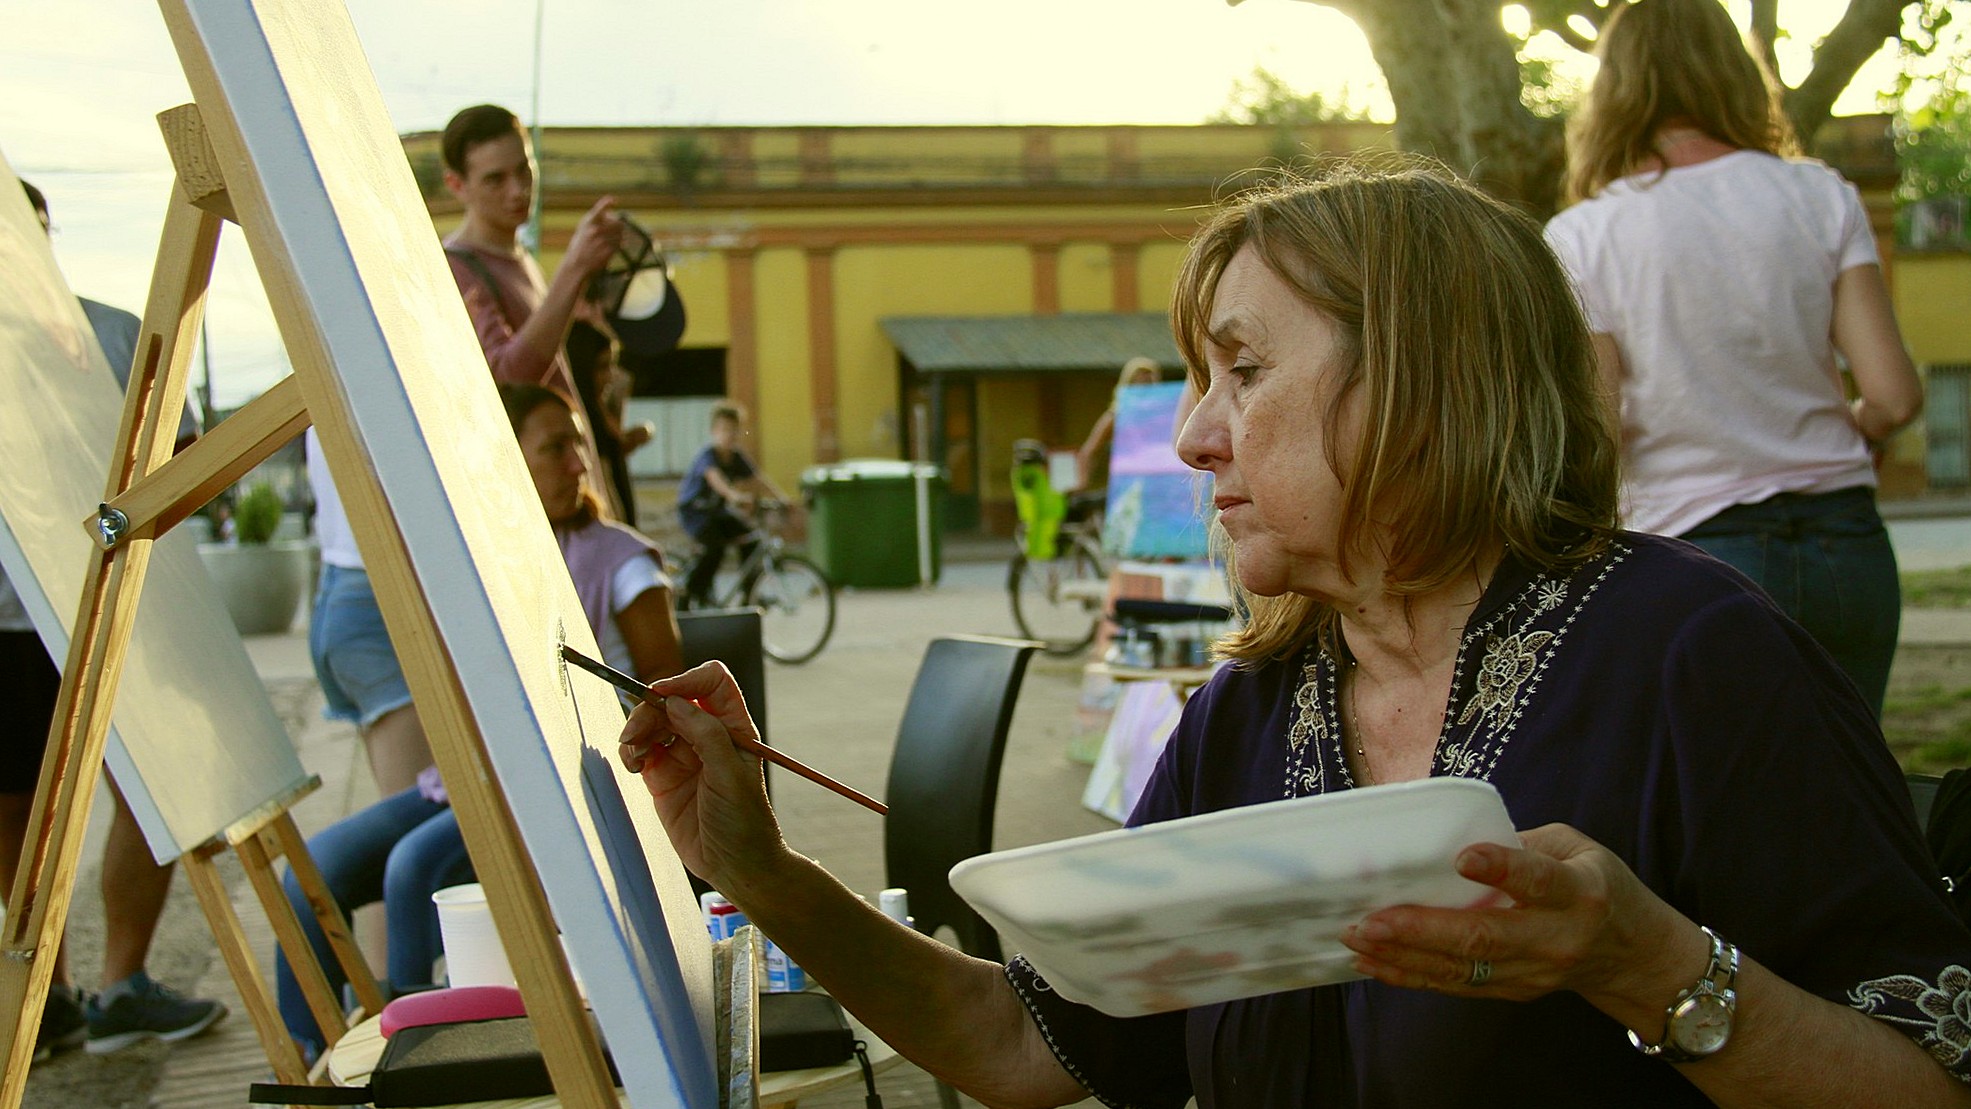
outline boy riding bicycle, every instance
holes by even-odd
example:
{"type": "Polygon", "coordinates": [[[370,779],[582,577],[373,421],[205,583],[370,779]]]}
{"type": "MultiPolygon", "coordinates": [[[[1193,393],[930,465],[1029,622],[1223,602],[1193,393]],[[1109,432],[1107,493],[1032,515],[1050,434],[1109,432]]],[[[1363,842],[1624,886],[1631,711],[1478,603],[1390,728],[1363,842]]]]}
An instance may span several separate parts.
{"type": "Polygon", "coordinates": [[[709,607],[714,583],[728,546],[738,545],[742,563],[759,543],[750,513],[762,497],[786,503],[788,498],[737,444],[747,433],[745,408],[728,401],[713,407],[710,417],[710,441],[694,458],[678,490],[678,511],[683,528],[703,548],[685,583],[682,607],[709,607]]]}

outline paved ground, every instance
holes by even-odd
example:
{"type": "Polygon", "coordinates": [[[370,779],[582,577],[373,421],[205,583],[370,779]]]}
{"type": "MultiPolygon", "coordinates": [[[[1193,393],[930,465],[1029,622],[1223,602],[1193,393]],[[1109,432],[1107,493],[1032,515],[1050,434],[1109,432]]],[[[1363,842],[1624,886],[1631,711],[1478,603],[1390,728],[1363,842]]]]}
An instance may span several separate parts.
{"type": "MultiPolygon", "coordinates": [[[[1014,634],[1003,588],[1002,546],[952,543],[945,546],[946,576],[937,589],[845,592],[836,636],[822,656],[803,667],[772,666],[769,671],[770,733],[776,745],[847,783],[881,796],[890,749],[917,662],[930,637],[951,633],[1014,634]]],[[[237,1010],[215,1033],[168,1050],[151,1044],[103,1060],[76,1053],[35,1069],[24,1104],[35,1109],[86,1105],[182,1107],[244,1106],[246,1085],[267,1073],[249,1024],[237,1010]]],[[[1078,803],[1088,768],[1066,757],[1076,737],[1081,663],[1038,657],[1030,670],[1016,712],[1002,777],[995,846],[1004,848],[1103,830],[1114,826],[1078,803]]],[[[253,638],[248,645],[279,711],[294,731],[304,762],[324,779],[324,787],[295,809],[304,831],[312,831],[368,803],[375,796],[352,728],[323,721],[301,631],[286,636],[253,638]]],[[[823,861],[852,888],[871,897],[884,886],[879,818],[831,794],[782,775],[776,781],[777,808],[795,847],[823,861]]],[[[152,971],[174,984],[211,996],[231,994],[231,982],[212,952],[202,917],[180,881],[153,951],[152,971]]],[[[1907,569],[1971,563],[1971,522],[1915,520],[1891,523],[1907,569]]],[[[70,935],[79,979],[94,981],[93,952],[99,949],[100,907],[93,865],[81,881],[70,935]]],[[[1912,642],[1971,644],[1971,613],[1906,612],[1904,637],[1912,642]]],[[[879,1085],[890,1106],[933,1105],[933,1087],[922,1073],[904,1067],[883,1077],[879,1085]]],[[[805,1103],[823,1108],[860,1106],[859,1092],[850,1089],[805,1103]]],[[[249,924],[260,919],[240,881],[235,898],[249,924]]],[[[100,848],[91,844],[83,858],[98,859],[100,848]]],[[[273,946],[260,927],[258,949],[273,946]]]]}

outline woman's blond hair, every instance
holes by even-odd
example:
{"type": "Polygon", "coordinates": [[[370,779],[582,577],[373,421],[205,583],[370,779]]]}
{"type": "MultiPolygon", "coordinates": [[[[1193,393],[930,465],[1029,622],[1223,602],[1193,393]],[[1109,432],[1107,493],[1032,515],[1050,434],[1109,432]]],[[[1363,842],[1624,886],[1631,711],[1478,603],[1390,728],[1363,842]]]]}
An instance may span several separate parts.
{"type": "MultiPolygon", "coordinates": [[[[1344,487],[1339,530],[1344,575],[1350,553],[1374,550],[1390,593],[1410,598],[1442,588],[1503,547],[1542,570],[1565,568],[1600,553],[1617,524],[1618,450],[1610,407],[1599,387],[1589,333],[1568,280],[1531,220],[1428,161],[1399,156],[1348,160],[1317,168],[1315,178],[1264,187],[1232,199],[1194,238],[1173,293],[1173,329],[1196,389],[1207,389],[1206,337],[1219,279],[1235,254],[1248,247],[1308,305],[1341,328],[1352,355],[1326,410],[1326,462],[1344,487]],[[1358,391],[1362,398],[1362,429],[1351,443],[1339,431],[1344,400],[1358,391]]],[[[1260,597],[1235,586],[1251,617],[1218,647],[1222,655],[1247,660],[1283,657],[1336,626],[1333,611],[1305,596],[1260,597]]]]}
{"type": "Polygon", "coordinates": [[[1566,193],[1569,202],[1592,198],[1612,181],[1661,163],[1654,145],[1657,131],[1669,122],[1692,127],[1729,146],[1779,155],[1798,153],[1790,125],[1780,107],[1777,84],[1764,64],[1747,48],[1740,31],[1717,0],[1638,0],[1618,7],[1603,28],[1596,51],[1601,67],[1567,129],[1568,165],[1566,193]]]}

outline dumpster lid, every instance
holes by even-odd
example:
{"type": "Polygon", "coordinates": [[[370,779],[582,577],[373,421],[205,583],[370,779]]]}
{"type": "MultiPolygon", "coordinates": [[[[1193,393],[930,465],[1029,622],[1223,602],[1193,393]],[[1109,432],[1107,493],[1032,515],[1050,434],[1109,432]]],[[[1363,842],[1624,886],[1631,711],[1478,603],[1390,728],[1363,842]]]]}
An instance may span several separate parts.
{"type": "Polygon", "coordinates": [[[881,480],[904,481],[915,479],[936,479],[944,477],[942,468],[932,464],[890,459],[854,459],[835,463],[812,466],[802,471],[802,484],[816,484],[864,480],[881,480]]]}

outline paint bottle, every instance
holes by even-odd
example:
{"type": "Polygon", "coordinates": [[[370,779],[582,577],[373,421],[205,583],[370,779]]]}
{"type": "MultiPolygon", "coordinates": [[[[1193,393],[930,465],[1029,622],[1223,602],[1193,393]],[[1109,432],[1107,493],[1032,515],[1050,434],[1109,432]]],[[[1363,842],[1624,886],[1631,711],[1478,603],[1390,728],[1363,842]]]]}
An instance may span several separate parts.
{"type": "Polygon", "coordinates": [[[766,942],[765,960],[766,966],[766,991],[772,993],[799,992],[807,988],[805,972],[786,956],[769,938],[766,942]]]}
{"type": "Polygon", "coordinates": [[[700,895],[700,905],[709,934],[714,942],[729,938],[748,923],[747,918],[735,906],[716,891],[708,891],[700,895]]]}
{"type": "Polygon", "coordinates": [[[893,887],[881,891],[879,895],[879,909],[886,916],[908,927],[914,928],[914,919],[909,913],[907,889],[893,887]]]}

